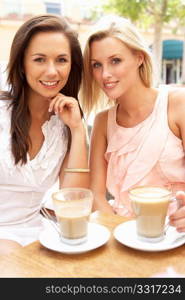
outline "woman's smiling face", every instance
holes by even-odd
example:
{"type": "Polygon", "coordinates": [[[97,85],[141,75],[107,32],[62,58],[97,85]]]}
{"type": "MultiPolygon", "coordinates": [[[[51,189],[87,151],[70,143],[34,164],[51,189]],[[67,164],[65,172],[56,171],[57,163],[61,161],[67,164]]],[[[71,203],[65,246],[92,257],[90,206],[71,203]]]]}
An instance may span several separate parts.
{"type": "Polygon", "coordinates": [[[141,57],[138,53],[133,51],[126,46],[123,42],[115,38],[110,37],[106,37],[100,40],[93,41],[90,46],[90,55],[92,71],[95,80],[108,97],[115,100],[121,97],[128,89],[133,87],[137,80],[140,80],[138,69],[142,62],[141,57]]]}
{"type": "Polygon", "coordinates": [[[70,73],[71,67],[71,51],[69,42],[65,35],[59,32],[40,32],[33,36],[25,52],[24,61],[24,71],[28,85],[28,95],[39,96],[46,98],[54,97],[66,84],[70,73]]]}

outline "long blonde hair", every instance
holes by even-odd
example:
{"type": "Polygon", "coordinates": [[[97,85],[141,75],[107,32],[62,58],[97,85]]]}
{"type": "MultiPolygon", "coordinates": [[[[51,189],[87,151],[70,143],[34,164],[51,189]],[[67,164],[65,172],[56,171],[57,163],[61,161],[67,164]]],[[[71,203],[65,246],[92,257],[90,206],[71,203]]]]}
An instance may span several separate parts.
{"type": "Polygon", "coordinates": [[[82,104],[85,112],[88,114],[95,108],[96,110],[99,106],[104,107],[109,103],[107,98],[94,79],[92,74],[92,70],[90,60],[90,48],[93,41],[101,40],[107,37],[112,37],[117,39],[121,41],[127,45],[131,49],[137,51],[142,52],[144,58],[142,63],[139,68],[139,75],[145,87],[151,87],[153,78],[152,80],[153,66],[152,57],[149,49],[145,42],[137,30],[131,22],[127,19],[117,16],[108,15],[104,17],[95,25],[88,38],[83,52],[84,69],[82,83],[82,104]]]}

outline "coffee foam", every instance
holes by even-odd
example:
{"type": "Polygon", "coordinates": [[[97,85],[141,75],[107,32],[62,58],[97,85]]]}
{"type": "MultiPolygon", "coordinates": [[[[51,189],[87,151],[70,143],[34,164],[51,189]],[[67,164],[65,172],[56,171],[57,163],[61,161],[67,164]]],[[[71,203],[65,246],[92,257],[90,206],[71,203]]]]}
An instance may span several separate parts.
{"type": "Polygon", "coordinates": [[[170,190],[165,189],[157,187],[144,187],[142,188],[136,188],[131,191],[130,196],[134,201],[145,202],[149,202],[147,201],[153,202],[157,202],[166,201],[171,194],[170,190]]]}

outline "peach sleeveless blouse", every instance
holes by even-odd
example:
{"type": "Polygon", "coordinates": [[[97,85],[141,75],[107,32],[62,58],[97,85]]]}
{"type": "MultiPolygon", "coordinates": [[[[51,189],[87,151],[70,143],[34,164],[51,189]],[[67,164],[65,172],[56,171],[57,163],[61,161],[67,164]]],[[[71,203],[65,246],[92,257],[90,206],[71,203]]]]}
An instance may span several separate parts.
{"type": "Polygon", "coordinates": [[[181,139],[177,138],[170,129],[168,125],[168,117],[167,112],[169,87],[162,85],[159,88],[159,92],[152,113],[143,121],[134,127],[130,128],[126,128],[118,125],[116,122],[116,117],[117,105],[111,108],[108,113],[107,134],[108,144],[105,156],[107,163],[107,178],[106,183],[108,191],[113,195],[115,199],[113,205],[115,212],[121,215],[132,215],[132,210],[128,196],[128,189],[133,186],[150,184],[155,185],[162,185],[172,183],[177,186],[179,182],[185,184],[185,155],[181,139]]]}

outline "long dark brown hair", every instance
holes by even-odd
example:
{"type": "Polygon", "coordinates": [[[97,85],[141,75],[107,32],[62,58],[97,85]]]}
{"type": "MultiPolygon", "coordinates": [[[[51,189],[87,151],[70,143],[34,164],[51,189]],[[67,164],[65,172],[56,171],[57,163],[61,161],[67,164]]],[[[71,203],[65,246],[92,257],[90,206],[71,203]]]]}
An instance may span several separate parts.
{"type": "MultiPolygon", "coordinates": [[[[29,130],[31,123],[31,116],[26,97],[26,88],[27,84],[24,72],[24,68],[23,64],[25,51],[27,48],[32,37],[39,32],[60,32],[65,35],[69,42],[71,50],[71,69],[68,80],[66,84],[61,91],[64,95],[74,97],[78,102],[78,97],[81,81],[83,64],[81,48],[76,34],[70,27],[65,19],[51,14],[46,14],[33,17],[24,23],[17,32],[13,40],[10,53],[10,57],[7,69],[7,81],[9,88],[8,92],[3,92],[1,95],[1,99],[11,99],[12,112],[11,119],[11,149],[15,160],[15,164],[19,163],[24,164],[27,162],[27,154],[29,147],[29,130]]],[[[70,144],[71,137],[69,128],[68,127],[69,143],[70,144]]],[[[82,111],[80,107],[81,115],[83,115],[82,111]]]]}

